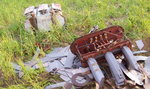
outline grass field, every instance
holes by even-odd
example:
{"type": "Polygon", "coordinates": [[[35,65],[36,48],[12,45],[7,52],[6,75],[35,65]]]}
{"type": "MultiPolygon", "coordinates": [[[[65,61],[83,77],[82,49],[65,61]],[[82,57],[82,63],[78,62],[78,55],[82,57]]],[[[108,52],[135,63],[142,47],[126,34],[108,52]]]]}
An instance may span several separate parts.
{"type": "Polygon", "coordinates": [[[35,42],[41,42],[46,39],[49,40],[49,45],[51,46],[51,50],[45,51],[44,50],[44,54],[49,52],[55,47],[63,46],[69,44],[76,38],[87,33],[93,25],[98,25],[102,29],[109,26],[114,25],[119,25],[123,27],[125,31],[127,37],[133,40],[140,39],[144,39],[150,37],[150,0],[0,0],[0,89],[6,88],[9,89],[27,89],[31,87],[35,89],[43,89],[47,85],[59,80],[58,76],[53,76],[45,72],[42,67],[40,70],[28,70],[23,67],[23,70],[25,74],[20,80],[16,74],[15,74],[13,69],[10,63],[15,62],[22,66],[23,62],[31,60],[33,55],[36,50],[35,42]],[[54,2],[55,3],[60,3],[62,7],[63,13],[67,20],[66,29],[68,30],[64,30],[64,28],[54,28],[51,32],[39,33],[35,36],[34,34],[29,33],[24,30],[24,26],[25,16],[23,16],[24,9],[32,5],[37,6],[40,4],[46,3],[50,4],[54,2]]]}

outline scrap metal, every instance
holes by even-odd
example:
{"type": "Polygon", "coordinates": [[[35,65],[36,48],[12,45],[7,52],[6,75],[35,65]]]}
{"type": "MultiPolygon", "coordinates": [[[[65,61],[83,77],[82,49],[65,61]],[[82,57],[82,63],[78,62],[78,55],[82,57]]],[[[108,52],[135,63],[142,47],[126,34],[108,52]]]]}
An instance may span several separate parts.
{"type": "Polygon", "coordinates": [[[78,87],[83,87],[87,85],[87,82],[88,84],[91,80],[88,75],[86,75],[82,73],[77,73],[73,75],[71,79],[71,81],[73,84],[74,85],[78,87]],[[77,81],[78,76],[79,77],[83,77],[85,80],[86,81],[82,82],[77,81]]]}
{"type": "MultiPolygon", "coordinates": [[[[134,56],[134,52],[131,51],[131,44],[129,40],[124,39],[123,32],[124,32],[122,27],[118,26],[113,26],[99,31],[95,31],[77,39],[71,44],[71,46],[56,48],[51,52],[50,53],[45,55],[45,57],[37,59],[40,51],[38,48],[34,56],[31,61],[24,63],[24,66],[28,69],[39,69],[40,67],[39,65],[41,62],[46,71],[51,73],[60,75],[60,76],[64,81],[57,84],[48,85],[45,89],[61,87],[65,87],[65,89],[71,89],[71,87],[80,88],[85,86],[94,79],[100,87],[101,88],[103,88],[105,78],[107,81],[107,73],[101,64],[104,63],[108,64],[111,73],[115,83],[117,87],[120,87],[130,82],[135,86],[136,85],[144,86],[146,88],[145,89],[150,85],[149,80],[149,73],[150,75],[149,66],[149,61],[148,57],[144,56],[134,56]],[[138,61],[142,61],[140,60],[145,61],[145,67],[141,68],[137,62],[138,61]],[[144,78],[143,75],[147,77],[144,78]]],[[[22,71],[22,67],[14,63],[12,63],[16,73],[21,77],[25,74],[22,71]]],[[[32,8],[27,12],[33,12],[32,8]]]]}
{"type": "MultiPolygon", "coordinates": [[[[129,78],[133,81],[139,85],[143,85],[143,81],[142,83],[143,79],[140,78],[142,77],[139,77],[134,73],[130,71],[121,63],[120,62],[120,66],[122,70],[125,74],[127,77],[128,75],[128,79],[129,78]]],[[[134,71],[134,70],[133,69],[133,71],[134,71]]],[[[140,73],[140,75],[141,75],[141,74],[140,73]]]]}
{"type": "Polygon", "coordinates": [[[129,66],[130,69],[134,69],[138,71],[139,70],[137,61],[136,61],[135,57],[132,52],[128,47],[124,46],[122,49],[122,51],[128,62],[129,66]]]}
{"type": "MultiPolygon", "coordinates": [[[[123,40],[123,28],[119,26],[113,26],[90,34],[89,34],[79,38],[73,42],[70,48],[71,48],[72,53],[73,53],[79,57],[81,61],[82,65],[82,66],[86,67],[89,66],[96,81],[102,86],[103,84],[104,76],[102,72],[98,66],[97,67],[98,73],[95,71],[93,71],[97,69],[92,69],[92,66],[90,66],[90,60],[95,58],[100,55],[104,55],[103,56],[97,60],[97,61],[101,62],[99,61],[103,60],[103,57],[104,56],[108,63],[111,70],[113,76],[114,76],[116,83],[116,85],[123,85],[125,80],[125,78],[115,58],[111,52],[112,51],[119,49],[119,52],[121,48],[125,46],[131,47],[131,45],[129,41],[127,40],[123,40]]],[[[97,65],[97,63],[95,60],[95,65],[97,65]]]]}
{"type": "Polygon", "coordinates": [[[95,26],[92,28],[91,29],[89,32],[90,33],[92,33],[98,30],[99,28],[97,24],[96,26],[95,26]]]}
{"type": "MultiPolygon", "coordinates": [[[[87,62],[88,58],[96,58],[103,54],[104,54],[109,51],[118,51],[118,49],[122,48],[124,46],[129,46],[127,47],[131,48],[131,44],[129,40],[125,40],[121,39],[123,38],[123,31],[124,31],[122,27],[118,26],[113,26],[108,28],[89,34],[79,38],[72,43],[70,48],[71,48],[72,53],[73,53],[79,57],[83,66],[86,67],[87,67],[87,62]]],[[[100,58],[99,61],[101,61],[100,58]]]]}
{"type": "MultiPolygon", "coordinates": [[[[139,65],[137,62],[136,57],[132,54],[134,53],[130,50],[131,48],[131,44],[129,40],[124,39],[124,33],[123,35],[124,30],[122,27],[118,26],[111,26],[113,27],[106,28],[102,30],[91,33],[77,39],[72,43],[70,47],[72,52],[73,53],[77,56],[78,56],[81,62],[83,67],[85,67],[89,66],[93,75],[95,80],[96,80],[102,87],[103,83],[98,81],[102,81],[104,77],[101,76],[103,76],[103,72],[102,71],[98,73],[99,77],[97,75],[95,78],[95,72],[93,68],[92,70],[90,63],[89,65],[89,61],[90,59],[97,60],[97,62],[95,60],[95,65],[99,65],[96,63],[98,62],[100,64],[105,61],[108,63],[110,69],[115,82],[117,86],[124,85],[126,81],[125,75],[127,76],[133,81],[137,83],[139,85],[143,85],[143,75],[141,69],[140,67],[139,69],[139,65]],[[123,63],[122,65],[118,64],[118,56],[123,56],[123,58],[121,61],[125,62],[125,64],[123,63]],[[125,74],[124,76],[123,71],[125,74]],[[101,80],[98,80],[99,79],[101,80]]],[[[141,46],[140,44],[140,49],[142,49],[144,45],[142,44],[141,46]]],[[[137,43],[139,43],[141,44],[141,41],[137,43]]],[[[98,69],[100,70],[99,67],[98,69]]]]}
{"type": "Polygon", "coordinates": [[[144,46],[144,44],[142,40],[139,40],[135,41],[137,46],[139,49],[140,51],[144,46]]]}
{"type": "Polygon", "coordinates": [[[109,65],[109,67],[111,71],[113,76],[114,76],[116,85],[118,86],[126,84],[125,83],[125,77],[122,71],[121,70],[121,69],[115,57],[112,53],[113,52],[107,52],[105,55],[105,59],[106,59],[109,65]]]}
{"type": "Polygon", "coordinates": [[[100,86],[101,88],[104,82],[104,73],[103,75],[102,71],[98,65],[95,59],[93,58],[89,58],[87,62],[88,62],[89,67],[96,81],[99,85],[102,85],[100,86]]]}
{"type": "Polygon", "coordinates": [[[134,55],[139,54],[147,53],[150,52],[145,50],[142,50],[138,51],[134,51],[133,53],[134,55]]]}
{"type": "Polygon", "coordinates": [[[148,75],[149,77],[150,75],[150,57],[149,57],[145,60],[145,64],[144,68],[148,75]]]}
{"type": "Polygon", "coordinates": [[[65,24],[65,20],[64,15],[63,17],[61,10],[62,12],[61,5],[59,4],[52,3],[51,5],[46,4],[42,4],[37,7],[33,6],[31,6],[25,9],[24,14],[26,17],[25,25],[25,29],[30,32],[33,30],[33,31],[37,30],[42,31],[50,31],[52,29],[52,25],[55,24],[59,26],[63,26],[65,24]]]}

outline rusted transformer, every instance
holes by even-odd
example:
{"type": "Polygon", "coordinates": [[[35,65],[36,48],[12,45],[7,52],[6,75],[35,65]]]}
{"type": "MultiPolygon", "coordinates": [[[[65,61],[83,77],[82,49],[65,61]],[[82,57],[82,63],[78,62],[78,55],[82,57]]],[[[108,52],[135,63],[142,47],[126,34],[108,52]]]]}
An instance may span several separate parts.
{"type": "Polygon", "coordinates": [[[92,33],[86,35],[77,39],[72,43],[70,48],[71,48],[72,53],[73,53],[79,57],[81,61],[83,67],[87,67],[88,66],[87,61],[89,58],[93,58],[98,59],[97,61],[99,62],[104,61],[105,57],[104,59],[104,54],[107,52],[113,52],[113,54],[117,55],[122,54],[120,49],[124,46],[126,46],[130,48],[131,48],[131,44],[129,40],[124,39],[124,29],[120,26],[112,26],[107,28],[106,28],[102,30],[92,33]]]}

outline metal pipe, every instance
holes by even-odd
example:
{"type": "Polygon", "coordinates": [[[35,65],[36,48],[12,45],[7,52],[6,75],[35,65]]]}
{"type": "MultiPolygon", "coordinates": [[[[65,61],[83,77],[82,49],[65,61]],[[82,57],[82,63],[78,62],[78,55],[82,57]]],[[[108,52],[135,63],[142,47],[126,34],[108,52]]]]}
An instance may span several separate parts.
{"type": "Polygon", "coordinates": [[[138,71],[139,71],[138,64],[137,64],[135,56],[134,56],[132,51],[126,46],[125,46],[121,49],[128,62],[129,66],[130,69],[134,69],[138,71]]]}
{"type": "Polygon", "coordinates": [[[98,65],[95,59],[93,58],[89,58],[87,62],[88,62],[89,67],[96,81],[100,86],[101,88],[104,82],[104,73],[103,75],[102,71],[98,65]]]}
{"type": "Polygon", "coordinates": [[[109,67],[111,71],[113,77],[114,77],[116,85],[119,86],[124,84],[125,80],[124,74],[123,73],[116,59],[112,53],[113,52],[107,52],[105,55],[105,57],[109,65],[109,67]]]}

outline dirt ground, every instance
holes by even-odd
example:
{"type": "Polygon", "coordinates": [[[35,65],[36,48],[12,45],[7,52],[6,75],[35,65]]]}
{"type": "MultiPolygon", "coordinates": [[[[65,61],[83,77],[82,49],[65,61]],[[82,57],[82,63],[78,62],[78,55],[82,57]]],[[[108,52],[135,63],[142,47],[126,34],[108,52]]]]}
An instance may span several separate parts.
{"type": "MultiPolygon", "coordinates": [[[[147,39],[143,41],[145,46],[144,45],[144,49],[147,51],[150,51],[150,37],[148,38],[147,39]]],[[[150,52],[146,55],[150,56],[150,52]]]]}

